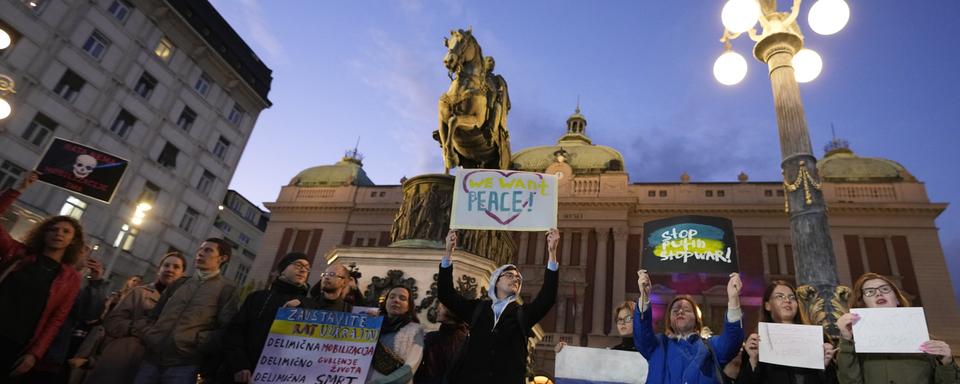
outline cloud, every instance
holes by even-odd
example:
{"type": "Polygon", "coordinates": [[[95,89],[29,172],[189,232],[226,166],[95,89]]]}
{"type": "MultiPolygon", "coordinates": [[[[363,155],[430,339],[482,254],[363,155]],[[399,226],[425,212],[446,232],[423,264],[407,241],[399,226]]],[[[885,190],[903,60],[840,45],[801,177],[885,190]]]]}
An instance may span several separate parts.
{"type": "Polygon", "coordinates": [[[240,0],[244,25],[248,30],[250,38],[261,48],[265,50],[268,58],[268,62],[273,65],[280,65],[288,62],[288,57],[284,48],[280,41],[271,31],[263,17],[263,12],[257,0],[240,0]]]}

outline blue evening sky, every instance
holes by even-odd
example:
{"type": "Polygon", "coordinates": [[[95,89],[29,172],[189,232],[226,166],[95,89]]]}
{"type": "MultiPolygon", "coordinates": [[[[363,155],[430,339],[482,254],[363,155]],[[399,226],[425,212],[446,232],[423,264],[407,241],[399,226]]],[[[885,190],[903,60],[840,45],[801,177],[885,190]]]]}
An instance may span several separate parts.
{"type": "MultiPolygon", "coordinates": [[[[216,7],[274,72],[271,108],[262,113],[230,187],[257,203],[276,200],[280,187],[305,167],[334,163],[359,140],[366,172],[376,184],[399,184],[400,177],[442,171],[438,145],[430,138],[437,125],[437,99],[450,83],[441,61],[445,51],[441,40],[451,29],[472,26],[485,54],[496,58],[496,71],[507,79],[513,108],[508,119],[513,150],[552,143],[565,131],[565,120],[573,111],[578,95],[588,122],[587,133],[596,143],[613,146],[624,154],[631,181],[677,181],[684,170],[696,181],[733,181],[741,170],[753,180],[778,181],[780,155],[767,67],[751,58],[752,41],[742,36],[733,46],[751,62],[746,80],[735,87],[722,86],[712,78],[712,64],[721,51],[720,0],[628,1],[295,1],[213,0],[216,7]]],[[[820,52],[825,66],[818,80],[801,86],[812,142],[820,158],[832,124],[858,155],[890,158],[901,163],[926,185],[931,201],[956,204],[960,199],[959,100],[960,23],[952,22],[960,12],[960,1],[848,0],[852,16],[846,28],[834,36],[815,35],[806,24],[810,0],[804,2],[800,20],[808,47],[820,52]]],[[[960,216],[952,205],[936,220],[956,291],[960,296],[960,216]]],[[[780,0],[782,11],[792,2],[780,0]]]]}

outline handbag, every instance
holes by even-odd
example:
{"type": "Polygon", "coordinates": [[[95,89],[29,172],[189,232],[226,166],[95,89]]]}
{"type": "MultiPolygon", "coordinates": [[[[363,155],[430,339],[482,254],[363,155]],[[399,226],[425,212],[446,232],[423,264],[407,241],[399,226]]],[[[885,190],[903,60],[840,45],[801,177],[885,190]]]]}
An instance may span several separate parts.
{"type": "Polygon", "coordinates": [[[378,341],[374,353],[371,366],[378,372],[385,375],[389,374],[404,365],[405,362],[403,358],[399,356],[390,349],[378,341]]]}

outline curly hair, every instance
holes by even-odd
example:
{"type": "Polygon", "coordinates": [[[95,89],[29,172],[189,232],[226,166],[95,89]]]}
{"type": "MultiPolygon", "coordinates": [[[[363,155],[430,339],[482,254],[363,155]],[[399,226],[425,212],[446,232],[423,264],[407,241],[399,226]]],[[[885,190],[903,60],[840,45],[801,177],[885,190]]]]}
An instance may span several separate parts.
{"type": "Polygon", "coordinates": [[[64,251],[63,258],[59,261],[65,265],[72,265],[76,263],[82,250],[85,245],[83,228],[80,222],[74,218],[69,216],[55,216],[45,220],[31,229],[26,238],[24,245],[28,254],[34,254],[41,255],[46,249],[46,235],[56,224],[64,222],[70,224],[74,231],[73,239],[64,251]]]}

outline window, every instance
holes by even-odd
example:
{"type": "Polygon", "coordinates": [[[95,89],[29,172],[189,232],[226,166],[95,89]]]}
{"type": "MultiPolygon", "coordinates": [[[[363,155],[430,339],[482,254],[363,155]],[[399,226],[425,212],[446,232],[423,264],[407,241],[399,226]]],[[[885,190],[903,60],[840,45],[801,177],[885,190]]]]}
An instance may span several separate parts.
{"type": "Polygon", "coordinates": [[[723,190],[718,190],[717,193],[717,197],[725,197],[725,191],[723,190]]]}
{"type": "Polygon", "coordinates": [[[26,170],[5,159],[0,166],[0,190],[5,190],[13,187],[26,170]]]}
{"type": "Polygon", "coordinates": [[[156,47],[154,52],[158,58],[165,62],[169,62],[172,56],[175,49],[174,45],[170,40],[163,36],[159,41],[156,47]]]}
{"type": "Polygon", "coordinates": [[[54,88],[53,91],[65,100],[69,102],[73,102],[80,91],[85,84],[85,80],[77,74],[68,68],[54,88]]]}
{"type": "Polygon", "coordinates": [[[53,132],[57,126],[57,123],[45,115],[38,112],[34,118],[29,124],[21,136],[25,140],[36,146],[40,147],[44,145],[48,137],[51,137],[53,132]]]}
{"type": "Polygon", "coordinates": [[[764,192],[764,196],[767,197],[772,197],[773,195],[773,190],[765,190],[764,192]]]}
{"type": "Polygon", "coordinates": [[[251,268],[247,266],[242,264],[237,267],[235,278],[235,283],[239,285],[243,285],[247,277],[250,269],[251,268]]]}
{"type": "Polygon", "coordinates": [[[236,126],[240,125],[243,119],[246,111],[235,102],[228,116],[228,121],[236,126]]]}
{"type": "Polygon", "coordinates": [[[132,114],[122,108],[110,128],[110,130],[122,138],[126,138],[130,130],[136,122],[136,118],[132,114]]]}
{"type": "Polygon", "coordinates": [[[240,233],[239,235],[239,239],[243,244],[247,245],[250,243],[251,239],[249,236],[243,233],[240,233]]]}
{"type": "Polygon", "coordinates": [[[216,176],[205,169],[197,185],[197,189],[202,193],[205,194],[209,193],[214,183],[216,176]]]}
{"type": "Polygon", "coordinates": [[[188,207],[185,212],[178,227],[185,231],[190,232],[198,220],[199,216],[199,212],[193,209],[188,207]]]}
{"type": "Polygon", "coordinates": [[[197,113],[187,106],[184,107],[177,121],[177,126],[184,131],[189,132],[197,117],[197,113]]]}
{"type": "Polygon", "coordinates": [[[133,7],[128,1],[124,0],[114,0],[108,8],[108,12],[113,15],[116,19],[122,23],[125,23],[129,16],[133,7]]]}
{"type": "Polygon", "coordinates": [[[224,221],[219,217],[217,217],[216,222],[215,220],[214,226],[221,230],[224,234],[228,234],[232,231],[232,226],[228,223],[224,221]]]}
{"type": "Polygon", "coordinates": [[[380,193],[379,191],[379,197],[384,197],[385,195],[385,191],[381,191],[380,193]]]}
{"type": "Polygon", "coordinates": [[[777,197],[784,197],[784,192],[781,188],[780,190],[777,190],[776,193],[777,197]]]}
{"type": "Polygon", "coordinates": [[[145,71],[144,71],[138,81],[134,88],[134,92],[146,99],[149,99],[157,85],[157,80],[151,75],[145,71]]]}
{"type": "Polygon", "coordinates": [[[83,45],[82,49],[96,59],[100,61],[110,44],[109,40],[100,32],[96,30],[94,30],[83,45]]]}
{"type": "Polygon", "coordinates": [[[655,197],[657,196],[657,192],[654,190],[649,190],[648,193],[648,197],[655,197]]]}
{"type": "Polygon", "coordinates": [[[206,96],[209,92],[212,81],[206,73],[201,73],[201,74],[195,84],[194,89],[202,95],[206,96]]]}
{"type": "Polygon", "coordinates": [[[73,196],[69,196],[66,200],[60,211],[60,215],[69,216],[74,218],[80,220],[87,206],[87,203],[73,196]]]}
{"type": "Polygon", "coordinates": [[[216,157],[222,160],[225,159],[228,150],[231,143],[222,136],[218,140],[213,149],[212,152],[216,157]]]}
{"type": "Polygon", "coordinates": [[[713,190],[706,190],[705,192],[705,196],[708,197],[713,197],[713,190]]]}
{"type": "Polygon", "coordinates": [[[660,190],[659,193],[659,197],[667,197],[667,191],[665,190],[660,190]]]}
{"type": "Polygon", "coordinates": [[[138,202],[155,203],[159,195],[160,191],[160,187],[149,181],[146,181],[144,185],[143,189],[138,199],[138,202]]]}
{"type": "Polygon", "coordinates": [[[377,193],[377,192],[374,191],[373,193],[372,191],[370,197],[376,197],[377,193]]]}
{"type": "Polygon", "coordinates": [[[138,229],[127,224],[123,224],[120,231],[117,236],[113,244],[114,248],[119,247],[124,251],[130,251],[132,248],[137,235],[138,235],[139,231],[138,229]]]}
{"type": "Polygon", "coordinates": [[[179,153],[179,149],[172,144],[167,142],[158,157],[157,162],[162,166],[169,168],[176,168],[176,160],[179,153]]]}

